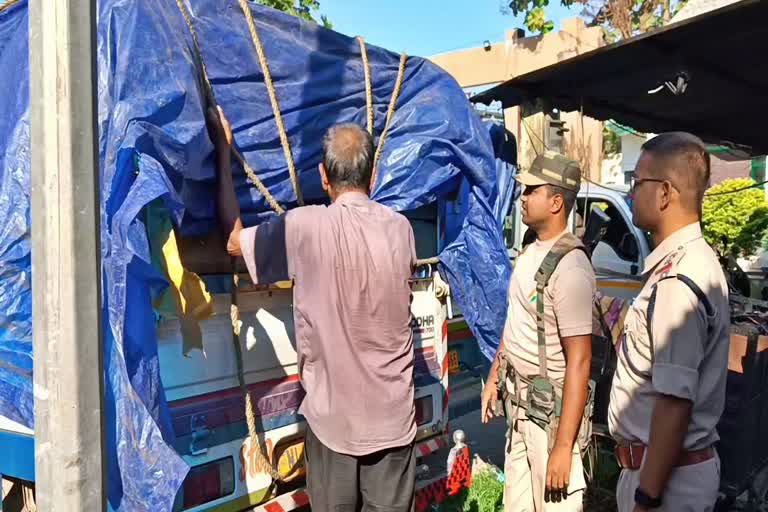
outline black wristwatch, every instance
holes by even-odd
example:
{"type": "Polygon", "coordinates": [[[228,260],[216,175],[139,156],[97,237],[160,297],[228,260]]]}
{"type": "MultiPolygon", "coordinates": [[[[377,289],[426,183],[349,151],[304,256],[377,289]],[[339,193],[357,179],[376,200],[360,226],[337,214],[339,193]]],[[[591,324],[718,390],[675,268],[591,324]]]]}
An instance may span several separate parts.
{"type": "Polygon", "coordinates": [[[644,508],[649,509],[654,509],[658,508],[662,505],[662,501],[661,496],[655,498],[650,496],[644,491],[638,487],[635,492],[634,499],[636,504],[644,508]]]}

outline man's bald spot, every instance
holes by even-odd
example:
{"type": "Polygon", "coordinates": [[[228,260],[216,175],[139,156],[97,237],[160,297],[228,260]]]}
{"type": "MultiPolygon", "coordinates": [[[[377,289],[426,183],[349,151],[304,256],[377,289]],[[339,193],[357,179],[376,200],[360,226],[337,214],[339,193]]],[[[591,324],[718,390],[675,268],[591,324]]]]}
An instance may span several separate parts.
{"type": "Polygon", "coordinates": [[[360,151],[365,142],[364,134],[365,132],[355,125],[339,125],[334,131],[333,135],[330,140],[329,150],[336,154],[338,158],[345,160],[353,160],[360,151]]]}
{"type": "Polygon", "coordinates": [[[330,183],[335,186],[345,188],[357,188],[367,190],[373,169],[374,146],[371,135],[360,126],[350,123],[346,123],[330,127],[323,140],[323,163],[330,183]]]}
{"type": "Polygon", "coordinates": [[[710,157],[702,140],[692,134],[684,132],[669,132],[661,134],[646,142],[642,147],[642,151],[650,155],[653,163],[649,169],[655,178],[667,180],[673,184],[680,194],[686,206],[693,209],[699,209],[710,180],[710,157]]]}

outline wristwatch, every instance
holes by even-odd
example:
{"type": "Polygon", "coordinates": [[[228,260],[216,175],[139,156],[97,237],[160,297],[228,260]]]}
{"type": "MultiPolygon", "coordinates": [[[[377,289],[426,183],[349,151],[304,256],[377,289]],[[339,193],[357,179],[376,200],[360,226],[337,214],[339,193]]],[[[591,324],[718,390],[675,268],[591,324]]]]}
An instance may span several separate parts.
{"type": "Polygon", "coordinates": [[[662,505],[662,501],[661,496],[657,497],[652,497],[640,488],[638,487],[635,492],[634,499],[636,504],[644,508],[649,509],[654,509],[658,508],[662,505]]]}

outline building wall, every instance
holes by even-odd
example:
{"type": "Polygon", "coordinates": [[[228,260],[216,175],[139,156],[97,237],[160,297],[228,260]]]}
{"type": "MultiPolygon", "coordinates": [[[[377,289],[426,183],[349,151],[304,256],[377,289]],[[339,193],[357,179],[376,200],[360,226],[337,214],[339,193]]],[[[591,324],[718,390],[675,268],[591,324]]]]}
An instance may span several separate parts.
{"type": "Polygon", "coordinates": [[[751,169],[751,160],[729,161],[723,160],[712,155],[710,160],[711,166],[711,175],[710,184],[713,186],[722,183],[725,179],[742,178],[746,178],[750,177],[751,169]]]}
{"type": "Polygon", "coordinates": [[[577,112],[561,113],[561,118],[566,122],[566,126],[569,130],[565,136],[565,155],[579,162],[582,169],[590,180],[600,183],[603,179],[601,172],[603,153],[603,123],[577,112]]]}
{"type": "MultiPolygon", "coordinates": [[[[499,83],[596,49],[603,45],[603,30],[598,27],[587,27],[579,17],[562,21],[561,31],[534,37],[523,37],[520,30],[508,30],[503,41],[492,42],[488,47],[471,48],[432,56],[431,60],[452,75],[462,87],[467,88],[499,83]]],[[[594,181],[601,181],[602,141],[602,123],[585,116],[583,120],[578,112],[560,113],[560,118],[566,122],[564,148],[567,155],[581,163],[586,175],[594,181]]],[[[547,139],[548,123],[544,114],[535,112],[530,107],[526,109],[530,115],[522,116],[520,107],[507,108],[504,113],[506,127],[517,137],[519,149],[519,163],[521,168],[526,168],[543,149],[542,141],[547,139]]]]}
{"type": "Polygon", "coordinates": [[[587,52],[599,48],[603,43],[602,29],[598,27],[587,27],[581,18],[563,20],[561,30],[541,36],[523,37],[521,30],[510,30],[506,32],[504,41],[491,42],[488,50],[482,47],[465,49],[436,55],[428,58],[452,75],[462,87],[471,87],[502,82],[512,78],[587,52]]]}

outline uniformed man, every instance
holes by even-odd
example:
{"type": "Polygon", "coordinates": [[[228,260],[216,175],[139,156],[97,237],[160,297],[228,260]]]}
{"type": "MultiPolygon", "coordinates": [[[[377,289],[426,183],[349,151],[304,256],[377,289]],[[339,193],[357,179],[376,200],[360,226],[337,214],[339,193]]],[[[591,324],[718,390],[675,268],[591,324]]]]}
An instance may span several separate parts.
{"type": "Polygon", "coordinates": [[[497,397],[497,383],[501,382],[502,398],[510,426],[505,463],[504,512],[526,512],[581,511],[585,482],[577,437],[581,430],[587,396],[591,354],[592,306],[595,290],[595,276],[589,259],[580,242],[566,230],[568,216],[574,205],[580,184],[581,171],[577,163],[556,155],[542,155],[536,158],[529,171],[518,175],[517,181],[525,186],[522,198],[522,221],[537,234],[534,240],[517,259],[508,292],[509,305],[504,333],[482,395],[482,421],[487,422],[492,417],[497,397]],[[548,283],[538,283],[537,278],[549,273],[548,283]],[[536,318],[540,300],[543,312],[536,318]],[[499,382],[499,368],[504,368],[502,378],[499,382]],[[544,262],[551,262],[546,272],[544,262]]]}
{"type": "Polygon", "coordinates": [[[665,133],[645,143],[635,171],[632,192],[633,223],[650,233],[655,250],[645,259],[643,288],[627,314],[618,352],[618,361],[610,398],[609,428],[617,443],[616,456],[622,470],[617,489],[618,512],[645,511],[704,512],[713,510],[718,493],[720,472],[719,460],[713,445],[719,439],[715,428],[724,406],[729,344],[729,309],[726,280],[715,254],[703,238],[700,226],[702,200],[710,178],[710,161],[701,140],[686,133],[665,133]]]}

